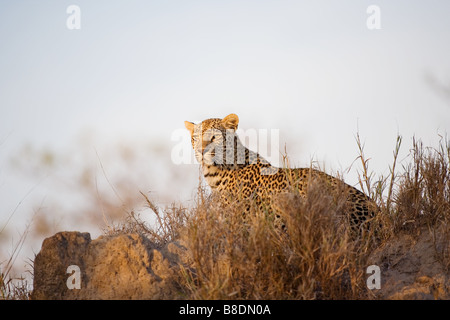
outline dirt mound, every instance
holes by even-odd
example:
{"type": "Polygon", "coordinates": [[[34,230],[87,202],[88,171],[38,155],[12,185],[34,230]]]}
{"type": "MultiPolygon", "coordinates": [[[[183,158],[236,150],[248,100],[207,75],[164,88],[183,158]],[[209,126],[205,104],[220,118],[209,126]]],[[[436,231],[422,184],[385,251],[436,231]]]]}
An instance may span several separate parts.
{"type": "Polygon", "coordinates": [[[436,234],[445,234],[430,232],[427,227],[422,227],[416,235],[401,233],[373,253],[369,259],[371,263],[380,267],[381,271],[381,289],[376,291],[376,297],[380,299],[428,299],[450,299],[450,280],[449,271],[450,263],[448,253],[449,245],[448,240],[442,237],[437,239],[436,234]]]}

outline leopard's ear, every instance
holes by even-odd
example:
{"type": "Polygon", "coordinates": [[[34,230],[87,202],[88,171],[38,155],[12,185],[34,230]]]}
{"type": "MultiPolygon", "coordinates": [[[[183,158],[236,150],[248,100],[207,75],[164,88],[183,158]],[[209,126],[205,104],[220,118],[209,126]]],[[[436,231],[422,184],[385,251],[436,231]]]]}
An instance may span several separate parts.
{"type": "Polygon", "coordinates": [[[222,125],[223,125],[225,129],[229,129],[236,130],[238,126],[239,120],[238,116],[235,114],[229,114],[229,115],[222,119],[222,125]]]}
{"type": "Polygon", "coordinates": [[[195,127],[194,123],[187,121],[184,122],[184,123],[187,130],[189,130],[191,135],[192,136],[194,132],[194,125],[195,127]]]}

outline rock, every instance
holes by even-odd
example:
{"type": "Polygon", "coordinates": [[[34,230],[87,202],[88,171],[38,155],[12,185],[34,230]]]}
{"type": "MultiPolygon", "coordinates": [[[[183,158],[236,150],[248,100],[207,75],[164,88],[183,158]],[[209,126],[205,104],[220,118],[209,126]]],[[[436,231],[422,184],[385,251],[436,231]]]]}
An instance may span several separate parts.
{"type": "Polygon", "coordinates": [[[170,243],[160,250],[156,250],[156,245],[143,236],[136,234],[123,234],[112,236],[102,236],[92,241],[89,233],[71,232],[60,232],[51,237],[44,240],[41,250],[36,257],[34,263],[34,279],[32,299],[169,299],[180,298],[181,293],[175,277],[179,273],[175,272],[182,260],[180,256],[184,249],[179,243],[170,243]],[[80,288],[75,288],[78,283],[80,288]]]}

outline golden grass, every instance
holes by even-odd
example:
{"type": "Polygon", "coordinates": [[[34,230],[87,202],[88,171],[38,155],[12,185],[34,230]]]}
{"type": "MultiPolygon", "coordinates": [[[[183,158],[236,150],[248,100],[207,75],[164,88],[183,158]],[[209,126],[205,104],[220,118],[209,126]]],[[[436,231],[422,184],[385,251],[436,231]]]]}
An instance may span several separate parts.
{"type": "Polygon", "coordinates": [[[362,273],[358,271],[354,262],[358,261],[356,244],[351,241],[347,231],[338,220],[331,197],[325,197],[319,188],[311,188],[306,199],[294,194],[279,201],[279,206],[284,209],[283,216],[286,220],[287,233],[280,233],[273,226],[271,217],[264,212],[254,210],[247,216],[242,216],[242,203],[233,205],[224,210],[215,199],[202,204],[198,207],[186,227],[183,239],[193,262],[189,289],[192,298],[201,299],[305,299],[360,298],[360,291],[358,285],[362,273]]]}
{"type": "Polygon", "coordinates": [[[399,231],[418,236],[425,225],[434,236],[438,260],[448,272],[450,264],[450,150],[448,142],[441,141],[438,149],[424,148],[421,143],[414,140],[410,155],[410,163],[403,165],[401,172],[396,172],[397,161],[402,139],[398,138],[394,153],[394,160],[388,177],[380,177],[374,182],[374,174],[368,171],[368,161],[364,156],[363,147],[357,137],[362,167],[360,178],[361,186],[378,204],[380,211],[371,230],[356,239],[350,235],[347,219],[343,219],[345,208],[345,197],[342,193],[326,194],[318,183],[310,186],[308,194],[304,199],[295,191],[277,198],[274,204],[286,223],[286,232],[279,232],[274,228],[271,214],[252,204],[250,200],[233,203],[225,208],[220,205],[217,196],[208,194],[199,188],[197,205],[189,211],[180,208],[163,212],[165,219],[156,229],[161,231],[166,241],[181,240],[186,247],[191,263],[188,269],[181,268],[181,285],[184,297],[195,299],[372,299],[375,295],[366,286],[368,257],[374,249],[394,240],[399,231]],[[167,228],[166,221],[177,221],[175,228],[167,228]],[[251,205],[251,214],[243,215],[245,205],[251,205]],[[163,232],[170,229],[170,234],[163,232]]]}
{"type": "MultiPolygon", "coordinates": [[[[325,193],[319,184],[310,185],[307,197],[303,198],[293,189],[291,193],[275,198],[274,205],[286,223],[286,232],[278,232],[273,225],[273,216],[268,211],[260,210],[248,200],[233,203],[226,207],[221,206],[216,196],[199,187],[196,204],[192,209],[181,205],[173,205],[164,209],[159,208],[143,193],[146,203],[156,215],[156,224],[151,226],[144,223],[135,213],[131,212],[122,224],[109,228],[109,233],[139,233],[146,236],[159,247],[176,240],[185,245],[188,264],[181,265],[175,279],[180,294],[173,298],[202,299],[371,299],[376,297],[366,286],[368,258],[373,250],[395,240],[396,234],[405,233],[416,236],[426,228],[434,236],[437,260],[449,273],[450,268],[450,146],[447,140],[442,139],[438,148],[425,148],[420,141],[414,140],[409,157],[400,164],[397,160],[402,140],[398,137],[389,176],[375,178],[375,174],[368,169],[369,162],[364,153],[364,148],[357,135],[357,140],[362,168],[360,175],[360,188],[376,202],[380,209],[372,230],[355,239],[350,233],[347,219],[343,219],[345,208],[345,195],[325,193]],[[242,215],[244,205],[251,205],[250,214],[242,215]]],[[[0,294],[3,299],[28,298],[27,293],[19,287],[14,287],[8,274],[8,264],[0,270],[0,294]]]]}

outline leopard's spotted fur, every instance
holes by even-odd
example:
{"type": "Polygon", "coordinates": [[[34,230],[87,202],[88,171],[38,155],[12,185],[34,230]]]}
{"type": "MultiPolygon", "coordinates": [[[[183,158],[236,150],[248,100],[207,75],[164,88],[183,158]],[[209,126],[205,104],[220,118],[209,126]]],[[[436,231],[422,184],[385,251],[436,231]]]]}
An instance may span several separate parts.
{"type": "Polygon", "coordinates": [[[308,184],[313,180],[319,181],[328,189],[346,193],[347,208],[346,212],[353,230],[360,230],[363,225],[374,216],[377,207],[372,200],[362,192],[338,179],[321,171],[310,168],[283,169],[274,167],[267,161],[256,153],[243,146],[235,132],[237,128],[239,120],[237,115],[231,114],[222,119],[214,118],[205,120],[198,124],[186,121],[185,126],[190,131],[192,145],[197,159],[201,165],[205,179],[212,189],[220,194],[224,202],[228,201],[231,197],[235,199],[244,199],[253,198],[259,206],[267,205],[267,201],[275,194],[289,191],[292,187],[296,188],[301,195],[306,195],[308,184]]]}

